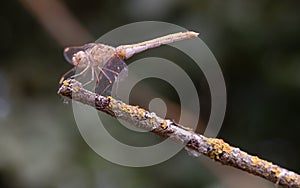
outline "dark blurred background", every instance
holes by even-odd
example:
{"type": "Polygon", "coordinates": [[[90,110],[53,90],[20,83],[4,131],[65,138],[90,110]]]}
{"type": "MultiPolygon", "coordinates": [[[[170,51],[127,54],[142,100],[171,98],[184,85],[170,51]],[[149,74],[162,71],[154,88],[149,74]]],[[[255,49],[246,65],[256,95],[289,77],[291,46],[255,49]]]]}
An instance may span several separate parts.
{"type": "MultiPolygon", "coordinates": [[[[224,1],[134,0],[119,1],[31,0],[1,1],[0,60],[0,188],[28,188],[37,187],[45,188],[56,187],[60,188],[93,187],[223,187],[274,187],[271,183],[233,168],[221,166],[206,158],[196,159],[189,156],[183,151],[164,163],[149,167],[139,168],[124,167],[108,162],[92,151],[81,137],[74,120],[71,104],[65,104],[57,93],[59,77],[71,67],[64,59],[62,54],[64,46],[79,45],[93,41],[103,34],[115,28],[132,22],[150,20],[169,22],[201,33],[200,37],[208,46],[217,58],[225,78],[228,94],[228,103],[224,124],[218,136],[231,144],[296,172],[300,172],[299,112],[300,100],[300,20],[300,1],[272,1],[268,0],[254,1],[224,1]]],[[[202,93],[201,82],[197,87],[203,107],[203,119],[204,125],[209,115],[209,92],[207,88],[202,93]]],[[[143,105],[143,99],[133,99],[133,103],[143,105]]],[[[176,102],[170,95],[174,108],[169,111],[176,111],[176,102]]],[[[156,51],[149,51],[150,55],[154,55],[156,51]]]]}

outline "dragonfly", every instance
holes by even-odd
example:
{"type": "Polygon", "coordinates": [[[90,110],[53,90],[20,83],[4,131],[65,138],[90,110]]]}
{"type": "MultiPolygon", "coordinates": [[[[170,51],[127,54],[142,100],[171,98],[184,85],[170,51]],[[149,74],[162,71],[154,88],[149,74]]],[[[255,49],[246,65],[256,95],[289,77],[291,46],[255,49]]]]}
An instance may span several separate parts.
{"type": "Polygon", "coordinates": [[[62,76],[58,84],[62,84],[66,77],[72,73],[77,72],[68,78],[75,79],[83,78],[89,73],[90,78],[82,85],[84,86],[88,85],[95,81],[96,81],[95,88],[95,92],[102,95],[110,95],[113,83],[122,79],[127,76],[128,70],[127,64],[124,61],[136,54],[152,48],[154,48],[174,42],[193,38],[198,36],[200,34],[192,31],[187,31],[185,32],[181,32],[175,33],[138,43],[127,45],[123,45],[116,47],[111,46],[99,43],[89,43],[82,46],[78,46],[68,47],[64,49],[64,56],[67,62],[73,65],[74,67],[62,75],[62,76]]]}

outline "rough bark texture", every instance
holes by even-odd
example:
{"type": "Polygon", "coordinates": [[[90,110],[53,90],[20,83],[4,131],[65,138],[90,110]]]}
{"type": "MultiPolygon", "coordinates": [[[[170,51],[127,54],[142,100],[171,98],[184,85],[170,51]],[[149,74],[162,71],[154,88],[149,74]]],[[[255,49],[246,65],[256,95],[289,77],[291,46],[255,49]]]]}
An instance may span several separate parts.
{"type": "Polygon", "coordinates": [[[110,96],[106,97],[91,92],[83,88],[80,83],[71,79],[69,79],[64,81],[57,93],[68,98],[91,106],[114,117],[122,119],[130,123],[135,126],[148,130],[162,137],[169,137],[173,140],[178,143],[186,144],[186,150],[190,152],[193,156],[198,156],[201,154],[206,156],[225,165],[232,166],[242,170],[266,179],[276,184],[282,185],[286,187],[300,187],[300,177],[298,174],[261,159],[256,156],[252,156],[240,150],[239,148],[233,147],[228,144],[221,139],[215,138],[208,138],[195,133],[191,130],[170,120],[164,119],[159,117],[154,113],[141,108],[137,106],[132,106],[115,99],[110,96]]]}

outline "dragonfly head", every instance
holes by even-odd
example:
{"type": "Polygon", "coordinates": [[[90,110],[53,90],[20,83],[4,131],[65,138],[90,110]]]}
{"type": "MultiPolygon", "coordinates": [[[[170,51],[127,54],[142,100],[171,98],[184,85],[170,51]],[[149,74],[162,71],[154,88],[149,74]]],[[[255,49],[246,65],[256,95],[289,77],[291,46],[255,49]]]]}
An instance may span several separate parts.
{"type": "Polygon", "coordinates": [[[73,55],[72,59],[73,65],[79,68],[84,68],[88,66],[89,64],[88,58],[86,53],[83,51],[79,51],[73,55]]]}
{"type": "Polygon", "coordinates": [[[87,46],[77,46],[73,47],[68,47],[64,49],[64,56],[67,61],[68,62],[73,65],[77,67],[78,68],[84,68],[89,65],[88,56],[86,52],[87,46]]]}

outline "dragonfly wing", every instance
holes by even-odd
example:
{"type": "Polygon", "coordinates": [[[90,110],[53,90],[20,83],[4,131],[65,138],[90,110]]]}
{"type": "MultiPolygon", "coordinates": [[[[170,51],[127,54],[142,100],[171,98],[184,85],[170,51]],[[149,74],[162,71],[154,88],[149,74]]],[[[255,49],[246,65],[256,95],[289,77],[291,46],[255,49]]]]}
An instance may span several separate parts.
{"type": "Polygon", "coordinates": [[[109,71],[107,72],[116,73],[119,81],[127,77],[128,71],[128,67],[124,60],[119,57],[120,56],[114,55],[103,67],[103,69],[109,71]]]}
{"type": "Polygon", "coordinates": [[[126,63],[119,57],[115,55],[106,63],[105,63],[103,67],[101,67],[101,70],[99,76],[98,74],[99,82],[96,88],[96,93],[98,93],[102,95],[110,95],[111,93],[112,87],[114,82],[123,80],[126,76],[127,77],[128,72],[128,68],[126,63]]]}

